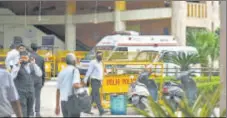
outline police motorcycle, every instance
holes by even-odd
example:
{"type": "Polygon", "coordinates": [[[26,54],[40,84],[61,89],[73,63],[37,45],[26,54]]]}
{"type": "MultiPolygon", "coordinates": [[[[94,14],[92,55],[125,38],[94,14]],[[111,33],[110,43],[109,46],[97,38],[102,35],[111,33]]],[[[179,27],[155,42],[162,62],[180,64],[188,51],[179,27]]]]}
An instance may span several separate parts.
{"type": "Polygon", "coordinates": [[[128,95],[129,103],[131,103],[131,104],[139,109],[144,110],[149,110],[149,106],[148,97],[151,96],[156,101],[157,101],[158,95],[158,87],[154,80],[153,79],[149,79],[149,77],[151,74],[151,72],[149,72],[145,71],[145,72],[140,73],[139,77],[137,78],[136,82],[132,83],[129,88],[128,95]]]}
{"type": "Polygon", "coordinates": [[[197,89],[195,81],[191,78],[194,76],[195,76],[194,71],[190,70],[189,71],[185,71],[181,73],[180,74],[180,75],[176,77],[176,80],[180,80],[181,82],[182,83],[178,84],[174,82],[165,82],[163,86],[163,96],[171,106],[174,110],[176,110],[178,106],[179,103],[186,97],[188,99],[190,107],[192,105],[193,105],[197,97],[197,89]]]}

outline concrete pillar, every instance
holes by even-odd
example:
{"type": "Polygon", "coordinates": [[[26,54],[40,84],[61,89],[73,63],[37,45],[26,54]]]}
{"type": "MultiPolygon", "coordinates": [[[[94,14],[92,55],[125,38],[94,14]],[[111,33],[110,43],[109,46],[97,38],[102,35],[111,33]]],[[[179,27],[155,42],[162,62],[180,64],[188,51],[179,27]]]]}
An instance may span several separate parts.
{"type": "Polygon", "coordinates": [[[220,25],[220,8],[219,1],[206,1],[207,9],[207,16],[208,24],[206,28],[211,31],[215,31],[220,25]]]}
{"type": "Polygon", "coordinates": [[[214,30],[213,28],[214,32],[220,25],[220,7],[219,2],[221,1],[213,1],[213,15],[212,13],[213,17],[213,22],[212,20],[213,23],[214,28],[213,26],[214,30]]]}
{"type": "Polygon", "coordinates": [[[125,22],[121,21],[121,11],[124,11],[126,8],[126,1],[124,0],[120,1],[115,1],[115,13],[114,11],[115,16],[114,25],[115,31],[122,31],[126,30],[125,22]]]}
{"type": "Polygon", "coordinates": [[[187,2],[185,1],[172,1],[172,13],[171,26],[171,30],[172,34],[175,38],[178,41],[179,45],[184,46],[186,45],[186,21],[185,23],[187,16],[187,2]]]}
{"type": "Polygon", "coordinates": [[[0,25],[0,46],[3,46],[4,48],[4,25],[0,25]]]}
{"type": "Polygon", "coordinates": [[[76,50],[76,25],[73,24],[73,16],[76,11],[76,1],[71,0],[67,0],[69,1],[66,1],[66,7],[65,22],[65,48],[70,51],[72,51],[76,50]]]}
{"type": "Polygon", "coordinates": [[[222,85],[223,86],[221,94],[220,105],[220,109],[221,113],[225,108],[226,110],[226,1],[221,1],[221,22],[220,37],[221,35],[220,44],[220,72],[221,82],[220,82],[222,85]]]}
{"type": "Polygon", "coordinates": [[[207,12],[207,16],[208,24],[206,28],[208,29],[206,30],[212,31],[212,23],[213,19],[212,21],[213,17],[213,12],[212,8],[213,10],[212,1],[206,1],[207,8],[206,6],[207,10],[206,8],[207,12]]]}

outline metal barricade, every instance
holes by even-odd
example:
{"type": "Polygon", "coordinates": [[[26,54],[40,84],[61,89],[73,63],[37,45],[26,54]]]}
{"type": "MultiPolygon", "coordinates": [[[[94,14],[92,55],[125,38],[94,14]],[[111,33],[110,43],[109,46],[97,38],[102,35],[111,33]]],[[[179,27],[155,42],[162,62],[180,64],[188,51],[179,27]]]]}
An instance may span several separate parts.
{"type": "Polygon", "coordinates": [[[123,94],[127,93],[129,88],[130,84],[136,81],[138,76],[140,72],[144,71],[147,65],[152,65],[152,68],[155,70],[152,70],[153,73],[150,78],[154,79],[163,75],[163,63],[159,63],[143,62],[139,62],[133,61],[135,62],[123,61],[119,62],[115,61],[110,61],[106,62],[103,62],[104,69],[105,71],[104,78],[101,89],[100,90],[101,96],[101,100],[103,107],[108,108],[110,104],[109,102],[110,96],[108,95],[113,94],[123,94]],[[156,68],[158,68],[161,69],[157,72],[155,69],[156,68]]]}
{"type": "MultiPolygon", "coordinates": [[[[57,59],[56,57],[57,72],[55,73],[58,73],[63,69],[67,66],[66,65],[65,61],[66,55],[71,51],[67,51],[63,50],[62,51],[58,51],[56,54],[57,59]]],[[[75,51],[74,54],[75,54],[77,58],[77,62],[79,65],[80,60],[85,57],[85,55],[88,53],[85,51],[75,51]]]]}
{"type": "Polygon", "coordinates": [[[9,50],[7,49],[1,49],[0,52],[0,67],[6,68],[5,67],[5,60],[7,53],[9,50]]]}
{"type": "MultiPolygon", "coordinates": [[[[62,69],[66,67],[65,59],[66,55],[71,51],[63,50],[58,50],[55,52],[54,52],[51,50],[38,50],[38,52],[37,53],[44,58],[45,62],[45,71],[46,79],[48,79],[48,80],[57,75],[62,69]]],[[[1,49],[0,52],[0,66],[3,67],[5,66],[5,60],[7,53],[8,52],[11,50],[7,49],[1,49]]],[[[85,57],[85,55],[89,52],[83,51],[74,51],[76,52],[72,52],[76,55],[78,63],[79,63],[81,59],[85,57]]]]}
{"type": "Polygon", "coordinates": [[[54,76],[55,76],[55,72],[56,58],[52,51],[48,50],[38,50],[38,51],[37,53],[44,58],[45,62],[45,71],[46,79],[49,80],[54,76]]]}

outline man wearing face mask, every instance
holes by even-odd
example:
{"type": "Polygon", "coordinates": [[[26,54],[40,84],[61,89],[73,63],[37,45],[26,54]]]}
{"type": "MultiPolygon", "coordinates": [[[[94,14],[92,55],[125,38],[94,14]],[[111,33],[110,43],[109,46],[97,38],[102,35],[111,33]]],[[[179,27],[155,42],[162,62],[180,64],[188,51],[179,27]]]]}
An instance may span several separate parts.
{"type": "Polygon", "coordinates": [[[14,77],[14,82],[18,92],[20,99],[20,101],[22,109],[23,116],[26,117],[33,116],[33,112],[34,96],[34,81],[32,77],[33,74],[40,77],[42,76],[42,72],[41,70],[35,62],[35,59],[33,58],[30,59],[28,55],[27,51],[21,51],[20,54],[20,62],[17,68],[13,68],[18,70],[13,72],[17,72],[15,79],[14,77]]]}
{"type": "Polygon", "coordinates": [[[92,103],[95,102],[98,108],[100,116],[108,112],[106,110],[105,112],[102,106],[101,107],[100,94],[99,90],[100,88],[102,83],[103,77],[103,71],[102,56],[102,52],[98,51],[97,53],[96,51],[96,59],[91,61],[89,65],[89,67],[84,79],[84,83],[87,84],[87,81],[91,81],[92,92],[91,93],[92,99],[92,103]],[[87,80],[90,78],[92,80],[87,80]]]}

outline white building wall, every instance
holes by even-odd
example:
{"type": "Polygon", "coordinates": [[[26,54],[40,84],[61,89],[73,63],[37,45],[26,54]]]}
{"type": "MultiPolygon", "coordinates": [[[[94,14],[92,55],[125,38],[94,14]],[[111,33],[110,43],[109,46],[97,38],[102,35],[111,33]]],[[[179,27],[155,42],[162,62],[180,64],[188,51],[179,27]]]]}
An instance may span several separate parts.
{"type": "MultiPolygon", "coordinates": [[[[25,45],[30,46],[30,45],[32,42],[36,42],[37,44],[41,46],[42,42],[42,36],[46,36],[48,34],[46,34],[35,27],[31,25],[10,25],[6,24],[8,25],[0,25],[0,44],[4,43],[4,48],[9,48],[14,38],[14,36],[18,36],[22,37],[23,41],[25,45]],[[30,30],[35,33],[30,33],[32,34],[31,36],[33,37],[30,37],[30,34],[26,33],[30,30]],[[3,42],[2,40],[3,37],[3,42]]],[[[59,48],[60,49],[64,49],[64,42],[59,39],[56,36],[55,41],[55,46],[59,48]]],[[[4,14],[4,15],[8,14],[9,15],[14,15],[10,10],[6,9],[0,9],[0,15],[4,14]]]]}

